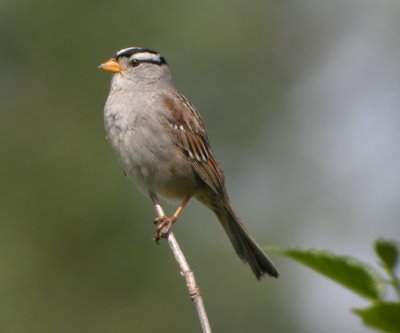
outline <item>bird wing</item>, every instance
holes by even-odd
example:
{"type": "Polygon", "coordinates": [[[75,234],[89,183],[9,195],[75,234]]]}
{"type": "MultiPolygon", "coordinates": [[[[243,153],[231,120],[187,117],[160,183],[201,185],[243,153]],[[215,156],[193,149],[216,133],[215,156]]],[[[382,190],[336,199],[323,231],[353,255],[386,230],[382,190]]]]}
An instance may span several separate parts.
{"type": "Polygon", "coordinates": [[[223,173],[211,149],[204,124],[200,116],[193,105],[179,92],[174,92],[173,95],[164,95],[164,105],[169,109],[171,117],[168,120],[173,132],[177,145],[182,148],[185,154],[190,160],[195,173],[216,193],[225,196],[224,177],[223,173]]]}

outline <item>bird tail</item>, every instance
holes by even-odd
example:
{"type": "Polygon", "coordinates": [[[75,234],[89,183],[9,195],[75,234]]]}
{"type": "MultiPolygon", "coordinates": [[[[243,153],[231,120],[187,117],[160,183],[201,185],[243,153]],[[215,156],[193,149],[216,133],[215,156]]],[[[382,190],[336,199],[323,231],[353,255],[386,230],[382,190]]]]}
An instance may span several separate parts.
{"type": "Polygon", "coordinates": [[[213,210],[228,236],[238,256],[249,265],[255,276],[259,279],[266,274],[276,278],[280,275],[272,262],[243,224],[240,219],[231,207],[227,200],[218,199],[211,204],[211,202],[206,202],[198,198],[201,201],[213,210]]]}

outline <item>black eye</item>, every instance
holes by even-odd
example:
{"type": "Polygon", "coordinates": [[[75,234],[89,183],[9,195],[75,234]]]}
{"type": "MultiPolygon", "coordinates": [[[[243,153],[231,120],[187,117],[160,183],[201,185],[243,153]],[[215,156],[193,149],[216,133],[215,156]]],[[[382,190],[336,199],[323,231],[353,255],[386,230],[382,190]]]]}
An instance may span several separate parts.
{"type": "Polygon", "coordinates": [[[135,67],[139,65],[140,63],[141,62],[137,59],[134,59],[130,61],[131,66],[135,67]]]}

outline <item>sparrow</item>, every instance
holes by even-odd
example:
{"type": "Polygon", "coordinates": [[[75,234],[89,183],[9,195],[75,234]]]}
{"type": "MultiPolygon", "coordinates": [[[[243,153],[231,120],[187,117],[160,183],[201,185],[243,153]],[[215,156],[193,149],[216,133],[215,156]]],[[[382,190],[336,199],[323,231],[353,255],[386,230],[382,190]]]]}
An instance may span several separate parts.
{"type": "Polygon", "coordinates": [[[239,257],[248,264],[258,280],[266,274],[278,278],[277,270],[272,262],[244,225],[232,207],[225,185],[225,176],[211,148],[204,122],[195,108],[184,95],[177,90],[173,82],[171,72],[165,58],[158,52],[147,48],[129,47],[116,52],[110,59],[99,66],[103,70],[113,74],[109,93],[104,110],[104,122],[108,140],[124,172],[144,193],[148,194],[155,206],[159,204],[159,196],[167,198],[180,199],[181,203],[173,215],[158,217],[154,220],[157,225],[154,239],[158,242],[160,238],[166,237],[192,196],[213,211],[226,233],[239,257]]]}

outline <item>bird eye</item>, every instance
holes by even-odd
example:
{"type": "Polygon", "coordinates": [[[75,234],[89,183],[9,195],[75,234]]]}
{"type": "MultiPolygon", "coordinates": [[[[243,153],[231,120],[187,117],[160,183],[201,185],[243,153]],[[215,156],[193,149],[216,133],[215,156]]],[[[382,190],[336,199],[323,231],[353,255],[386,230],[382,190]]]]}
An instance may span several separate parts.
{"type": "Polygon", "coordinates": [[[137,59],[134,59],[130,61],[131,66],[135,67],[139,65],[140,63],[141,62],[137,59]]]}

